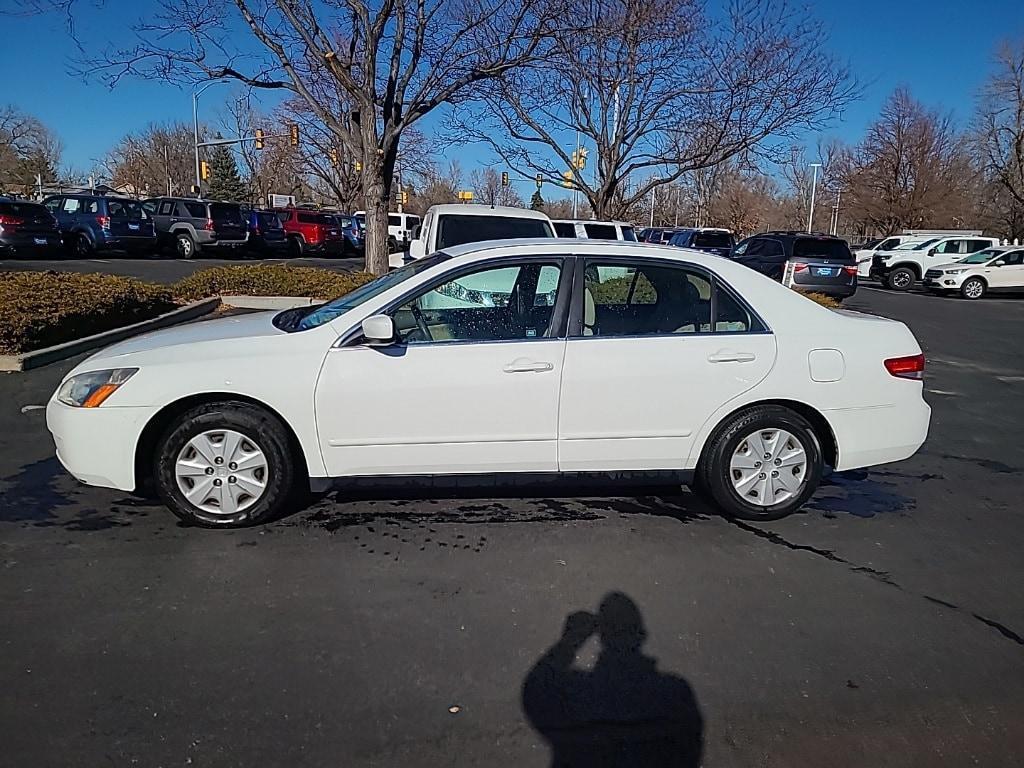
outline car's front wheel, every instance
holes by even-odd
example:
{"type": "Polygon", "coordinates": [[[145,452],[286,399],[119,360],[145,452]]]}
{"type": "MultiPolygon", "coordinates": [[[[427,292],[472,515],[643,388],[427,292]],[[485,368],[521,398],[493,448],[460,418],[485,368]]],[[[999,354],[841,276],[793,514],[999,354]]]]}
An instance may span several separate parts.
{"type": "Polygon", "coordinates": [[[900,267],[889,272],[886,278],[886,284],[890,289],[900,291],[906,291],[913,287],[917,277],[911,269],[904,267],[900,267]]]}
{"type": "Polygon", "coordinates": [[[801,416],[788,408],[777,406],[759,406],[737,413],[716,431],[705,450],[698,468],[699,482],[726,516],[747,520],[775,520],[794,512],[808,500],[818,487],[823,472],[823,457],[819,441],[812,426],[801,416]]]}
{"type": "Polygon", "coordinates": [[[192,259],[196,253],[196,247],[194,242],[190,235],[186,233],[181,233],[176,236],[175,241],[176,251],[179,258],[186,259],[192,259]]]}
{"type": "Polygon", "coordinates": [[[961,285],[960,292],[961,296],[966,299],[973,300],[979,299],[983,297],[986,291],[986,286],[983,280],[979,278],[969,278],[961,285]]]}
{"type": "Polygon", "coordinates": [[[254,525],[272,520],[286,510],[296,487],[296,466],[286,429],[274,415],[249,403],[230,401],[200,405],[182,414],[169,425],[157,445],[154,470],[157,490],[162,501],[183,521],[199,526],[230,528],[254,525]]]}

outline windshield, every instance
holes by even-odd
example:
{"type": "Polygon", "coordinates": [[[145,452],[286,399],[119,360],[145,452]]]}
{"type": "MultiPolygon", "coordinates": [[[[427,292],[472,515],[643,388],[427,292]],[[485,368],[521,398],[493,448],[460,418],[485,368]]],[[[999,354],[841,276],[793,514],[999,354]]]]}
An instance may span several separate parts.
{"type": "Polygon", "coordinates": [[[322,325],[357,307],[367,301],[427,269],[450,258],[447,254],[437,253],[425,258],[417,260],[398,269],[388,273],[328,303],[312,308],[300,308],[297,315],[295,310],[288,310],[275,317],[275,325],[281,329],[290,331],[311,329],[322,325]]]}
{"type": "Polygon", "coordinates": [[[1000,255],[1000,252],[992,249],[985,249],[969,256],[959,261],[959,263],[966,264],[984,264],[1000,255]]]}
{"type": "Polygon", "coordinates": [[[495,240],[529,238],[545,238],[554,236],[548,223],[545,219],[496,216],[451,214],[441,216],[437,246],[438,250],[461,244],[495,240]]]}
{"type": "MultiPolygon", "coordinates": [[[[940,238],[934,238],[920,243],[911,245],[906,248],[916,250],[921,250],[926,248],[939,241],[940,238]]],[[[901,245],[901,250],[903,247],[901,245]]]]}

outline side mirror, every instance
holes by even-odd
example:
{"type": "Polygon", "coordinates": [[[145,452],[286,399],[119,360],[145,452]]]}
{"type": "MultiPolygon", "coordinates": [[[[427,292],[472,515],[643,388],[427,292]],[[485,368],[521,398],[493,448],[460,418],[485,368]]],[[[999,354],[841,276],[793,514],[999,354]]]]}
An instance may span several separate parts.
{"type": "Polygon", "coordinates": [[[363,320],[361,326],[362,333],[369,345],[374,346],[388,345],[394,343],[395,339],[395,335],[394,324],[392,318],[386,315],[373,315],[363,320]]]}
{"type": "Polygon", "coordinates": [[[1003,259],[999,259],[993,262],[992,262],[991,266],[996,267],[1000,267],[1005,266],[1007,262],[1003,259]]]}
{"type": "Polygon", "coordinates": [[[426,250],[425,243],[418,238],[411,241],[409,245],[409,257],[412,259],[418,259],[423,258],[426,254],[426,250]]]}
{"type": "Polygon", "coordinates": [[[927,253],[928,256],[932,256],[936,255],[938,249],[934,248],[930,248],[927,253]]]}

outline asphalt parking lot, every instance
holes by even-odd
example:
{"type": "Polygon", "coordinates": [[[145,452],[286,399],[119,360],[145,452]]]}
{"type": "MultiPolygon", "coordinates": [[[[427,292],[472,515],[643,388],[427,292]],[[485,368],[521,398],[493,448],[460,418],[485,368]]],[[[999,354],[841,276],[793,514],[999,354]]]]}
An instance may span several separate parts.
{"type": "Polygon", "coordinates": [[[559,765],[786,766],[1018,766],[1024,749],[1024,507],[1020,499],[1024,446],[1016,431],[1024,421],[1024,300],[964,301],[863,289],[848,305],[906,321],[928,353],[927,398],[934,408],[931,436],[917,457],[896,465],[832,476],[804,512],[774,524],[729,523],[691,495],[597,496],[366,499],[328,497],[286,520],[253,531],[215,532],[179,527],[168,511],[116,492],[78,486],[57,464],[41,412],[21,409],[44,401],[75,360],[0,379],[0,719],[0,765],[536,766],[559,765]],[[592,738],[618,755],[615,763],[595,759],[592,738]],[[571,700],[572,722],[546,704],[571,700]]]}

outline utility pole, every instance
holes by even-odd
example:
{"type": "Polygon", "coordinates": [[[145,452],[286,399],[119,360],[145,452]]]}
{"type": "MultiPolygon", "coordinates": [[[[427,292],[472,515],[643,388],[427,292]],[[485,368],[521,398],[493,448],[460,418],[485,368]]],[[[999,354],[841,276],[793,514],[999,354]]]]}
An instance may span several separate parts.
{"type": "MultiPolygon", "coordinates": [[[[573,163],[575,167],[573,168],[574,178],[574,182],[575,182],[575,176],[579,174],[580,140],[580,133],[578,129],[576,132],[576,149],[573,158],[573,163]]],[[[573,191],[573,219],[578,219],[578,184],[574,183],[573,191]]]]}
{"type": "Polygon", "coordinates": [[[199,151],[200,147],[199,134],[198,111],[198,101],[199,97],[207,88],[220,81],[216,79],[212,79],[200,88],[192,92],[194,127],[194,149],[195,171],[196,186],[201,197],[201,186],[202,182],[199,151]]]}
{"type": "Polygon", "coordinates": [[[808,233],[812,231],[813,227],[813,220],[816,195],[816,189],[818,169],[822,167],[822,163],[811,163],[810,166],[813,170],[812,185],[810,203],[810,208],[807,229],[808,233]]]}
{"type": "Polygon", "coordinates": [[[838,227],[841,198],[842,189],[840,187],[837,191],[836,201],[833,210],[833,222],[831,234],[838,235],[838,227]]]}
{"type": "MultiPolygon", "coordinates": [[[[649,226],[653,228],[654,224],[654,213],[656,198],[656,185],[652,186],[651,193],[650,225],[649,226]]],[[[658,179],[656,176],[652,181],[657,181],[658,179]]]]}

